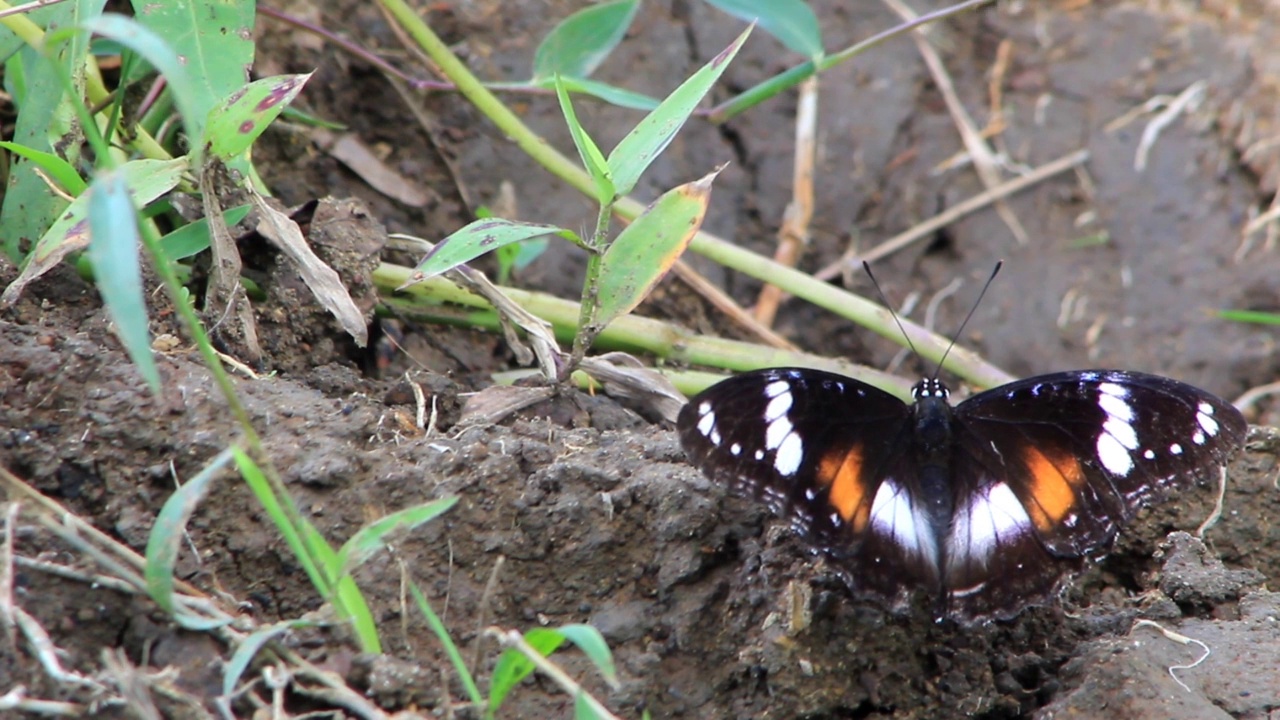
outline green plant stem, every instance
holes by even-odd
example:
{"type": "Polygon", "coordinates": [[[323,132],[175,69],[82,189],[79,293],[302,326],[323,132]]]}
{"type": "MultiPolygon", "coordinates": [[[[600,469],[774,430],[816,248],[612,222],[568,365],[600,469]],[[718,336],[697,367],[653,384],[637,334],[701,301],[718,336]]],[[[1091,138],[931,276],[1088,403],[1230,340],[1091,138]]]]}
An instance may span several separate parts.
{"type": "MultiPolygon", "coordinates": [[[[629,314],[618,319],[602,330],[597,339],[601,347],[635,353],[647,353],[671,362],[723,368],[738,371],[784,366],[802,366],[823,369],[861,379],[905,399],[910,397],[910,383],[897,376],[850,362],[727,339],[696,334],[674,324],[629,314]]],[[[456,285],[442,277],[430,278],[393,295],[393,290],[405,282],[413,271],[406,267],[384,263],[375,271],[373,277],[386,305],[402,316],[499,332],[501,328],[497,314],[487,300],[456,285]]],[[[576,335],[580,309],[577,303],[546,294],[502,287],[502,292],[531,313],[551,323],[558,339],[568,341],[576,335]]]]}
{"type": "Polygon", "coordinates": [[[946,18],[971,10],[996,0],[968,0],[959,4],[921,16],[909,22],[898,25],[831,55],[824,56],[816,62],[811,60],[804,62],[768,79],[730,99],[708,112],[707,117],[712,123],[721,124],[744,111],[797,85],[816,73],[820,73],[867,51],[890,39],[904,34],[927,23],[946,18]]]}
{"type": "MultiPolygon", "coordinates": [[[[595,198],[595,185],[589,174],[531,130],[508,108],[484,86],[414,12],[401,0],[379,0],[457,87],[459,91],[522,149],[551,173],[588,197],[595,198]]],[[[784,291],[843,317],[899,344],[904,341],[888,310],[863,298],[816,279],[811,276],[734,245],[704,230],[696,233],[689,248],[727,267],[776,286],[784,291]]],[[[1008,382],[1012,376],[963,348],[955,347],[946,357],[945,368],[980,387],[994,387],[1008,382]]],[[[945,355],[951,342],[904,318],[902,324],[911,342],[922,357],[936,363],[945,355]]],[[[643,213],[644,204],[628,197],[619,199],[614,206],[615,213],[624,221],[629,221],[643,213]]],[[[975,3],[989,0],[970,0],[975,3]]]]}
{"type": "Polygon", "coordinates": [[[603,257],[609,244],[608,232],[612,214],[612,202],[601,205],[595,230],[590,240],[589,254],[586,267],[578,327],[579,331],[574,335],[571,359],[564,372],[565,377],[576,368],[600,331],[597,327],[600,272],[603,257]]]}

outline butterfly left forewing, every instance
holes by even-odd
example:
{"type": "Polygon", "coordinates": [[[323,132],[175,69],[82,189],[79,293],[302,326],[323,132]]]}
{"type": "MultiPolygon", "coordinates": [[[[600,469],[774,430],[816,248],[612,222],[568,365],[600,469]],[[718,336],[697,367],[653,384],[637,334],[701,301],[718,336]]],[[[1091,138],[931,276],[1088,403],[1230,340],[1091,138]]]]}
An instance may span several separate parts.
{"type": "Polygon", "coordinates": [[[681,442],[694,465],[736,493],[762,501],[776,513],[788,519],[800,536],[832,558],[854,589],[880,595],[897,606],[907,593],[921,587],[934,592],[938,586],[938,549],[934,531],[916,495],[919,483],[909,456],[909,407],[886,392],[845,376],[813,370],[784,368],[744,373],[719,383],[687,403],[677,422],[681,442]]]}

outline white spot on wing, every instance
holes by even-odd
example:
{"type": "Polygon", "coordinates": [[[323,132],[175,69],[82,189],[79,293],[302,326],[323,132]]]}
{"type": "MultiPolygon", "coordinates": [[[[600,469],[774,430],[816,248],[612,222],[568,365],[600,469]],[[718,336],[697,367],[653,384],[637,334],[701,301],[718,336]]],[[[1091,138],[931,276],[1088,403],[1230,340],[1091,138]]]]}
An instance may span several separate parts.
{"type": "Polygon", "coordinates": [[[1202,445],[1206,442],[1207,438],[1203,431],[1197,430],[1192,436],[1193,442],[1198,445],[1202,445]]]}
{"type": "Polygon", "coordinates": [[[1182,446],[1178,443],[1171,444],[1169,449],[1172,455],[1177,455],[1182,454],[1183,450],[1182,446]]]}
{"type": "Polygon", "coordinates": [[[1111,433],[1103,432],[1098,438],[1096,446],[1099,459],[1104,467],[1115,476],[1126,477],[1133,468],[1133,461],[1127,448],[1111,433]]]}
{"type": "Polygon", "coordinates": [[[1105,422],[1103,427],[1104,433],[1109,434],[1124,447],[1130,450],[1137,449],[1139,444],[1136,434],[1132,425],[1118,420],[1112,417],[1105,422]]]}
{"type": "Polygon", "coordinates": [[[774,398],[785,394],[789,394],[790,386],[788,382],[780,380],[776,380],[765,386],[764,392],[767,397],[774,398]]]}
{"type": "Polygon", "coordinates": [[[1006,483],[997,483],[974,495],[966,506],[959,509],[954,518],[949,541],[957,560],[966,560],[984,565],[996,553],[1001,542],[1009,542],[1015,535],[1031,532],[1031,521],[1024,507],[1006,483]]]}
{"type": "Polygon", "coordinates": [[[786,415],[792,404],[792,394],[788,391],[773,397],[769,402],[766,407],[764,415],[766,422],[772,422],[786,415]]]}
{"type": "Polygon", "coordinates": [[[730,452],[733,456],[737,456],[741,454],[742,447],[739,443],[735,442],[729,448],[730,452]]]}
{"type": "Polygon", "coordinates": [[[1101,393],[1122,399],[1128,397],[1129,393],[1128,389],[1121,385],[1109,382],[1103,382],[1098,385],[1098,389],[1101,393]]]}
{"type": "Polygon", "coordinates": [[[1216,435],[1219,431],[1220,427],[1217,421],[1212,417],[1214,409],[1210,404],[1201,402],[1198,406],[1197,411],[1197,421],[1199,425],[1207,435],[1212,436],[1216,435]]]}
{"type": "Polygon", "coordinates": [[[787,435],[778,449],[774,459],[775,470],[782,476],[791,476],[798,470],[803,458],[803,444],[798,435],[792,433],[787,435]]]}
{"type": "Polygon", "coordinates": [[[1119,421],[1127,423],[1132,421],[1134,417],[1133,410],[1129,403],[1121,398],[1111,394],[1105,393],[1101,393],[1098,397],[1097,402],[1108,416],[1119,421]]]}
{"type": "Polygon", "coordinates": [[[703,435],[709,437],[715,429],[716,419],[714,412],[704,403],[700,408],[701,416],[697,425],[698,431],[703,435]]]}
{"type": "Polygon", "coordinates": [[[883,481],[875,495],[870,513],[870,523],[873,528],[895,539],[898,544],[911,553],[920,556],[928,563],[936,567],[938,560],[938,550],[932,528],[922,509],[916,507],[908,493],[890,478],[883,481]]]}
{"type": "Polygon", "coordinates": [[[779,448],[785,439],[792,431],[793,427],[789,421],[783,416],[769,423],[766,431],[765,442],[766,449],[771,450],[775,450],[779,448]]]}

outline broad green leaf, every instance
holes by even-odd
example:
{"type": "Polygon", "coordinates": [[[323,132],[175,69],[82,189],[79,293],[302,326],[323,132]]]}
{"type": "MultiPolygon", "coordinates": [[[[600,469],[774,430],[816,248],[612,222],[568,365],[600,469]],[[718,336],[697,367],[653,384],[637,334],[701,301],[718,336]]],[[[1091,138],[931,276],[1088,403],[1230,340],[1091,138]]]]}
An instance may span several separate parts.
{"type": "MultiPolygon", "coordinates": [[[[131,18],[114,14],[105,14],[81,25],[83,29],[111,39],[129,48],[152,64],[167,79],[167,88],[173,96],[189,138],[197,139],[202,137],[207,114],[213,103],[206,100],[198,90],[188,66],[189,58],[182,57],[166,42],[166,38],[176,38],[162,24],[156,32],[131,18]]],[[[170,2],[148,3],[141,18],[158,8],[173,8],[189,4],[184,0],[170,2]]],[[[191,150],[193,168],[201,165],[203,147],[193,140],[191,150]]],[[[219,7],[223,3],[213,3],[219,7]]]]}
{"type": "Polygon", "coordinates": [[[556,26],[541,42],[535,54],[533,76],[535,81],[550,79],[556,74],[575,77],[588,77],[624,37],[638,9],[639,0],[616,0],[590,6],[571,15],[556,26]]]}
{"type": "Polygon", "coordinates": [[[281,622],[258,629],[245,638],[237,647],[231,658],[226,664],[223,672],[222,695],[229,699],[235,691],[240,678],[259,651],[269,642],[277,636],[291,630],[309,627],[314,624],[307,620],[295,619],[281,622]]]}
{"type": "Polygon", "coordinates": [[[749,26],[732,44],[688,79],[637,125],[611,152],[608,162],[616,189],[620,197],[629,194],[645,170],[662,153],[705,95],[718,79],[753,29],[749,26]]]}
{"type": "Polygon", "coordinates": [[[312,74],[284,75],[261,79],[239,89],[210,111],[206,128],[206,141],[212,154],[226,162],[246,151],[268,126],[294,99],[312,74]]]}
{"type": "MultiPolygon", "coordinates": [[[[89,246],[89,204],[95,189],[90,187],[69,205],[38,242],[27,258],[27,262],[19,276],[0,296],[0,307],[8,306],[15,301],[27,284],[52,268],[71,252],[83,250],[89,246]]],[[[186,157],[168,161],[150,160],[137,160],[126,163],[117,171],[138,204],[144,206],[175,187],[187,166],[186,157]]]]}
{"type": "Polygon", "coordinates": [[[148,593],[154,602],[171,615],[178,611],[174,599],[174,581],[175,567],[180,548],[183,544],[186,525],[191,515],[206,495],[218,473],[232,460],[233,454],[230,449],[226,449],[213,458],[196,476],[176,489],[163,506],[156,518],[148,539],[145,556],[144,576],[148,593]]]}
{"type": "Polygon", "coordinates": [[[558,629],[565,637],[582,651],[595,665],[611,688],[617,690],[620,686],[615,666],[607,643],[599,631],[591,625],[583,624],[571,624],[562,626],[558,629]]]}
{"type": "Polygon", "coordinates": [[[571,99],[562,82],[561,76],[556,75],[556,91],[562,110],[576,147],[587,171],[591,175],[597,191],[597,201],[602,205],[608,205],[614,201],[616,193],[606,159],[594,141],[578,121],[571,99]]]}
{"type": "Polygon", "coordinates": [[[127,183],[119,170],[100,173],[94,180],[92,189],[88,194],[88,224],[90,231],[88,255],[94,269],[95,281],[118,336],[139,371],[157,396],[162,390],[160,376],[151,350],[148,317],[142,282],[140,259],[140,237],[137,214],[127,183]]]}
{"type": "MultiPolygon", "coordinates": [[[[491,675],[488,710],[491,717],[505,700],[511,690],[536,669],[534,663],[519,650],[514,648],[507,648],[500,656],[491,675]]],[[[544,657],[548,656],[561,646],[567,639],[563,633],[555,629],[545,628],[534,628],[524,633],[523,638],[533,649],[544,657]]]]}
{"type": "Polygon", "coordinates": [[[705,0],[710,4],[729,14],[749,22],[753,21],[791,50],[814,60],[819,59],[824,53],[820,27],[818,20],[812,9],[803,0],[705,0]]]}
{"type": "Polygon", "coordinates": [[[664,194],[620,233],[605,252],[600,264],[597,320],[600,327],[629,312],[641,302],[681,255],[701,225],[708,203],[712,183],[720,168],[699,180],[680,186],[664,194]]]}
{"type": "Polygon", "coordinates": [[[342,547],[337,554],[336,563],[340,573],[347,574],[355,567],[367,560],[373,554],[386,547],[388,535],[401,529],[412,529],[437,517],[458,503],[458,496],[449,496],[431,502],[418,505],[395,512],[358,530],[342,547]]]}
{"type": "Polygon", "coordinates": [[[87,188],[87,184],[72,165],[59,156],[15,143],[5,141],[0,143],[0,147],[30,161],[40,168],[48,177],[56,182],[65,193],[74,197],[80,195],[87,188]]]}
{"type": "Polygon", "coordinates": [[[547,235],[559,235],[580,244],[577,234],[555,226],[516,222],[494,218],[476,220],[445,238],[425,256],[406,282],[396,290],[399,290],[452,269],[503,246],[547,235]]]}
{"type": "MultiPolygon", "coordinates": [[[[166,258],[172,261],[182,260],[202,252],[210,247],[208,219],[202,218],[169,233],[159,240],[166,258]]],[[[224,211],[224,220],[229,227],[238,224],[247,216],[251,206],[246,204],[224,211]]]]}
{"type": "MultiPolygon", "coordinates": [[[[205,138],[205,124],[211,110],[249,82],[254,55],[253,32],[256,4],[250,0],[166,0],[162,2],[134,2],[138,23],[166,39],[185,67],[190,84],[191,108],[179,103],[194,150],[200,139],[205,138]]],[[[147,58],[168,77],[169,71],[144,52],[147,58]]]]}

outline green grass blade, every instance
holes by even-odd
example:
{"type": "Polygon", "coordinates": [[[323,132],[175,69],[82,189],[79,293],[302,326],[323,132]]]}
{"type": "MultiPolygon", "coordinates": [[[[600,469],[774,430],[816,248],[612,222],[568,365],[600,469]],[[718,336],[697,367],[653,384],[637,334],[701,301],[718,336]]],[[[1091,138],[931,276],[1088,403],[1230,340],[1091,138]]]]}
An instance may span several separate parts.
{"type": "Polygon", "coordinates": [[[581,650],[596,666],[612,689],[618,690],[620,685],[615,665],[608,645],[601,633],[591,625],[583,624],[562,625],[558,630],[561,634],[581,650]]]}
{"type": "Polygon", "coordinates": [[[222,695],[229,698],[235,690],[240,678],[259,651],[269,642],[277,636],[290,630],[307,627],[314,624],[308,621],[295,619],[278,623],[258,629],[245,638],[237,647],[231,658],[226,664],[223,672],[222,695]]]}
{"type": "Polygon", "coordinates": [[[1216,313],[1219,317],[1230,321],[1246,323],[1270,325],[1280,325],[1280,313],[1265,311],[1239,310],[1223,310],[1216,313]]]}
{"type": "Polygon", "coordinates": [[[245,152],[269,125],[296,97],[313,73],[293,75],[284,75],[261,79],[239,89],[226,99],[209,111],[205,140],[212,154],[225,162],[245,152]]]}
{"type": "Polygon", "coordinates": [[[608,205],[614,201],[616,194],[607,161],[598,146],[579,122],[571,100],[562,80],[562,76],[557,75],[555,85],[556,92],[562,111],[583,164],[593,179],[597,192],[597,201],[602,205],[608,205]]]}
{"type": "Polygon", "coordinates": [[[582,244],[576,235],[570,231],[554,226],[511,221],[495,218],[486,218],[474,221],[463,228],[449,235],[424,257],[402,288],[447,271],[503,246],[547,235],[558,235],[582,244]]]}
{"type": "Polygon", "coordinates": [[[704,0],[709,4],[740,19],[750,22],[754,21],[765,31],[772,35],[788,49],[812,59],[820,58],[824,51],[819,22],[812,9],[803,0],[704,0]]]}
{"type": "Polygon", "coordinates": [[[300,528],[295,528],[281,504],[283,502],[293,502],[288,498],[277,498],[271,489],[269,482],[257,464],[242,450],[235,448],[233,451],[238,469],[252,492],[295,557],[314,586],[327,596],[329,584],[326,576],[309,551],[300,528]]]}
{"type": "Polygon", "coordinates": [[[662,153],[702,99],[719,78],[751,32],[750,26],[723,51],[690,77],[637,125],[614,149],[609,156],[608,162],[617,192],[621,196],[629,195],[639,178],[654,160],[662,153]]]}
{"type": "Polygon", "coordinates": [[[535,82],[551,78],[557,74],[575,77],[588,77],[624,37],[638,9],[639,0],[617,0],[593,5],[574,13],[557,25],[541,42],[535,54],[533,76],[535,82]]]}
{"type": "Polygon", "coordinates": [[[477,706],[483,705],[484,700],[456,645],[438,615],[434,612],[426,598],[416,584],[411,582],[409,588],[420,611],[426,620],[430,628],[441,642],[450,661],[458,675],[471,702],[477,706]]]}
{"type": "MultiPolygon", "coordinates": [[[[500,656],[491,675],[488,708],[488,713],[491,718],[513,689],[536,668],[533,662],[518,649],[508,647],[500,656]]],[[[530,646],[544,657],[548,656],[561,646],[568,639],[566,635],[558,630],[549,628],[534,628],[524,633],[524,639],[530,646]]]]}
{"type": "Polygon", "coordinates": [[[186,525],[191,515],[210,489],[220,470],[229,463],[234,455],[229,447],[217,455],[193,478],[178,488],[164,504],[156,519],[148,538],[145,555],[144,577],[148,593],[154,602],[171,615],[177,610],[174,600],[174,570],[186,525]]]}
{"type": "Polygon", "coordinates": [[[89,257],[94,269],[96,283],[116,332],[133,362],[154,393],[159,395],[162,389],[160,376],[150,346],[147,311],[143,289],[140,261],[140,237],[136,210],[123,174],[117,171],[110,171],[95,178],[92,188],[88,193],[89,257]]]}
{"type": "Polygon", "coordinates": [[[459,500],[458,496],[448,496],[431,502],[425,503],[395,512],[360,529],[341,547],[335,559],[340,575],[345,575],[387,545],[387,536],[402,529],[411,530],[437,517],[453,507],[459,500]]]}
{"type": "MultiPolygon", "coordinates": [[[[651,111],[659,106],[660,101],[650,96],[591,79],[560,76],[562,83],[568,91],[592,96],[616,106],[644,111],[651,111]]],[[[550,89],[554,89],[554,80],[541,82],[537,85],[550,89]]]]}

